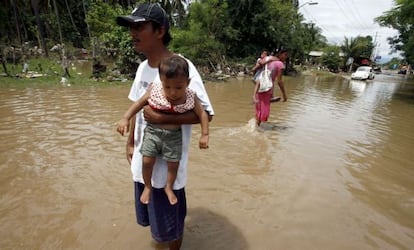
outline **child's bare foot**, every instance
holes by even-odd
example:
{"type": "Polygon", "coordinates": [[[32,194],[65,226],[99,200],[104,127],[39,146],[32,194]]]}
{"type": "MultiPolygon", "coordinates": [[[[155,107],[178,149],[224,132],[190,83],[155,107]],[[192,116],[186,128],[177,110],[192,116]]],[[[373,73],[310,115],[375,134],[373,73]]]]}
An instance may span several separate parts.
{"type": "Polygon", "coordinates": [[[170,188],[165,187],[167,188],[164,189],[167,196],[171,205],[175,205],[177,202],[178,201],[177,198],[174,193],[172,189],[170,188]]]}
{"type": "Polygon", "coordinates": [[[148,204],[149,202],[149,201],[151,190],[150,188],[144,187],[144,189],[141,195],[140,200],[143,204],[148,204]]]}

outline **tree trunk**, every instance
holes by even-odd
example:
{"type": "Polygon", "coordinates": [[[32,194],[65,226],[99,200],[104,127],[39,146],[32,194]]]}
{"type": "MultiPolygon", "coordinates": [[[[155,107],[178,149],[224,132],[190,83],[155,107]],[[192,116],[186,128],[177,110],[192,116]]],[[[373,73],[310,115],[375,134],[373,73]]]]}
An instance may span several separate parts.
{"type": "Polygon", "coordinates": [[[4,60],[2,55],[0,55],[0,60],[3,67],[4,73],[5,71],[6,76],[10,76],[10,74],[8,72],[6,65],[5,60],[4,60]]]}
{"type": "Polygon", "coordinates": [[[21,35],[20,33],[20,29],[18,21],[17,12],[16,6],[14,0],[10,0],[11,5],[13,9],[14,16],[15,22],[16,30],[18,37],[18,41],[21,46],[22,43],[21,35]]]}
{"type": "Polygon", "coordinates": [[[62,32],[60,24],[60,18],[56,3],[56,0],[53,0],[53,4],[55,11],[56,17],[57,19],[58,29],[60,40],[61,45],[63,45],[63,39],[62,32]]]}
{"type": "Polygon", "coordinates": [[[82,0],[84,13],[85,17],[85,21],[87,28],[89,38],[89,42],[92,46],[92,39],[90,31],[90,28],[88,22],[86,18],[87,17],[87,13],[86,9],[85,0],[82,0]]]}
{"type": "Polygon", "coordinates": [[[73,19],[69,5],[67,0],[65,0],[65,4],[70,18],[72,25],[74,28],[74,30],[78,33],[76,34],[80,34],[76,25],[73,19]]]}
{"type": "Polygon", "coordinates": [[[43,52],[46,57],[48,57],[48,52],[45,41],[44,36],[44,34],[42,22],[39,14],[38,1],[36,0],[31,0],[32,7],[35,14],[36,20],[36,22],[38,27],[40,42],[39,47],[41,47],[43,52]]]}

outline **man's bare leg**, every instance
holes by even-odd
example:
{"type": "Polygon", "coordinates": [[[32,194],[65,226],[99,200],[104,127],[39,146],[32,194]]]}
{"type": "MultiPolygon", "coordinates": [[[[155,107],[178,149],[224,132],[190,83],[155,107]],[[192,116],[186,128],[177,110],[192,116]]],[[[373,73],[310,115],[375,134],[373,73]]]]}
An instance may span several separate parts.
{"type": "Polygon", "coordinates": [[[176,179],[178,170],[179,162],[167,162],[168,170],[167,178],[167,182],[164,190],[168,198],[171,205],[172,205],[176,204],[178,200],[173,191],[173,185],[176,179]]]}
{"type": "Polygon", "coordinates": [[[182,244],[183,237],[182,239],[182,237],[179,239],[168,243],[169,246],[169,250],[179,250],[182,244]]]}
{"type": "Polygon", "coordinates": [[[152,184],[151,182],[153,167],[155,163],[156,158],[154,157],[143,156],[143,160],[142,173],[144,181],[145,186],[140,198],[140,201],[144,204],[148,204],[149,202],[151,192],[152,188],[152,184]]]}

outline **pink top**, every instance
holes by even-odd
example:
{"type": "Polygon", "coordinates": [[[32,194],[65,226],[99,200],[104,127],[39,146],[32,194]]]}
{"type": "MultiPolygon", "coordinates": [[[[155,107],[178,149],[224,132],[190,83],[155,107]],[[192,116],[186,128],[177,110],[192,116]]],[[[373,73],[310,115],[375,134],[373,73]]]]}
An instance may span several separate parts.
{"type": "Polygon", "coordinates": [[[274,82],[278,73],[284,69],[285,67],[284,63],[281,61],[273,61],[268,64],[268,68],[272,73],[272,81],[274,82]]]}
{"type": "Polygon", "coordinates": [[[186,102],[182,104],[176,105],[172,105],[163,94],[163,88],[161,83],[154,83],[153,82],[152,87],[148,101],[149,104],[153,109],[166,112],[177,113],[184,113],[188,111],[193,110],[195,106],[195,92],[188,88],[186,88],[186,102]]]}

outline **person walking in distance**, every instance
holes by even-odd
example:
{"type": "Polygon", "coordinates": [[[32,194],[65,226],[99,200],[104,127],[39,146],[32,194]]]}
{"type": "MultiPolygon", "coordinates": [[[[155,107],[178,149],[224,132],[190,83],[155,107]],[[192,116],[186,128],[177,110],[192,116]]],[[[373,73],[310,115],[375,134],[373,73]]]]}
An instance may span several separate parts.
{"type": "Polygon", "coordinates": [[[271,72],[271,77],[273,84],[273,88],[272,88],[265,92],[258,92],[260,84],[261,83],[257,82],[254,88],[253,97],[253,101],[255,104],[255,110],[256,124],[259,128],[262,122],[266,122],[270,114],[270,106],[272,99],[274,91],[275,81],[277,81],[280,90],[282,94],[282,98],[285,103],[287,100],[287,96],[282,77],[284,67],[284,63],[288,57],[288,50],[283,49],[278,52],[277,57],[269,59],[267,63],[268,70],[272,71],[271,72]]]}

